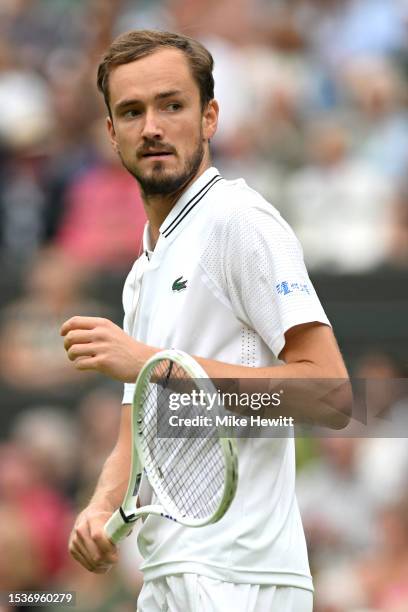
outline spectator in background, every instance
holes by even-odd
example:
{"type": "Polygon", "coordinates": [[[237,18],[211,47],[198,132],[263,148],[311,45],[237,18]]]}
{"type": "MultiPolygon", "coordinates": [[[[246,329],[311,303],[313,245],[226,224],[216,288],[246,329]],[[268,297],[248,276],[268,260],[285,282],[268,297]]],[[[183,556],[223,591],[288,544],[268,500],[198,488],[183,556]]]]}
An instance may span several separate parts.
{"type": "Polygon", "coordinates": [[[358,457],[360,441],[358,438],[347,438],[332,437],[318,439],[319,457],[304,467],[298,474],[296,490],[300,509],[303,518],[312,564],[317,572],[327,565],[338,563],[342,560],[348,560],[373,542],[372,522],[373,512],[372,499],[358,469],[358,457]]]}
{"type": "Polygon", "coordinates": [[[52,129],[53,121],[49,92],[47,83],[43,76],[25,67],[20,60],[19,51],[5,39],[2,39],[0,45],[0,99],[1,103],[0,124],[0,139],[19,151],[25,147],[30,147],[43,141],[52,129]]]}
{"type": "Polygon", "coordinates": [[[408,391],[407,367],[391,355],[379,350],[372,350],[362,355],[356,366],[354,373],[355,378],[361,379],[364,386],[364,399],[369,417],[377,417],[365,438],[361,440],[358,462],[359,472],[364,481],[364,487],[369,493],[374,505],[378,508],[399,498],[401,493],[408,485],[408,447],[406,438],[407,432],[407,413],[408,391]],[[405,414],[405,421],[397,410],[400,406],[405,414]],[[380,481],[382,486],[377,486],[380,481]]]}
{"type": "Polygon", "coordinates": [[[307,130],[307,141],[310,163],[295,173],[288,179],[286,187],[286,212],[304,249],[306,261],[311,269],[337,272],[356,273],[373,269],[383,263],[387,250],[387,233],[386,228],[389,223],[389,212],[393,193],[391,181],[378,173],[366,163],[352,158],[350,154],[350,132],[345,123],[331,116],[309,122],[307,130]]]}
{"type": "Polygon", "coordinates": [[[55,123],[52,140],[47,149],[47,158],[43,168],[42,181],[45,189],[46,201],[43,216],[43,241],[49,243],[53,241],[65,212],[66,192],[74,181],[99,162],[99,154],[92,135],[90,126],[102,115],[102,107],[89,77],[89,59],[77,50],[61,50],[53,53],[48,63],[49,87],[55,123]]]}
{"type": "Polygon", "coordinates": [[[43,216],[46,203],[46,196],[44,186],[41,181],[40,177],[43,160],[38,151],[23,149],[18,151],[10,147],[10,143],[5,143],[2,155],[2,163],[0,167],[0,254],[3,261],[22,267],[36,252],[40,247],[43,237],[43,216]]]}
{"type": "Polygon", "coordinates": [[[113,37],[123,32],[134,29],[155,28],[164,30],[169,29],[169,25],[171,21],[171,16],[167,0],[139,0],[136,2],[133,0],[119,0],[118,12],[116,21],[114,25],[114,30],[113,37]]]}
{"type": "Polygon", "coordinates": [[[216,156],[218,151],[225,154],[234,153],[234,146],[240,147],[240,136],[245,139],[244,132],[252,112],[256,112],[252,103],[251,87],[245,65],[245,57],[247,46],[253,38],[254,26],[253,2],[249,0],[226,0],[219,2],[212,0],[165,0],[171,17],[169,27],[170,31],[178,31],[198,39],[211,50],[214,60],[215,95],[221,109],[218,131],[213,140],[216,156]]]}
{"type": "Polygon", "coordinates": [[[103,316],[105,311],[99,304],[84,297],[83,288],[86,277],[81,269],[62,252],[51,247],[40,252],[27,271],[24,295],[1,312],[0,328],[0,377],[8,384],[16,389],[29,391],[57,389],[74,382],[80,382],[82,376],[67,366],[65,354],[62,350],[58,331],[61,323],[68,316],[73,316],[79,308],[94,316],[103,316]]]}
{"type": "MultiPolygon", "coordinates": [[[[9,563],[9,559],[4,557],[5,549],[10,553],[10,558],[16,557],[26,549],[28,563],[25,563],[26,569],[22,577],[18,565],[13,570],[21,580],[21,584],[16,588],[20,590],[29,590],[39,588],[57,576],[67,562],[68,558],[66,543],[72,521],[71,506],[63,495],[50,487],[43,477],[41,470],[29,450],[12,443],[0,444],[0,513],[12,511],[19,520],[18,530],[25,534],[28,546],[22,548],[22,543],[16,535],[7,538],[4,533],[2,539],[7,545],[2,551],[3,562],[9,563]],[[35,563],[29,563],[30,559],[35,559],[35,563]]],[[[12,590],[13,585],[1,585],[4,590],[12,590]]]]}
{"type": "Polygon", "coordinates": [[[202,39],[210,35],[217,39],[232,43],[236,47],[244,46],[254,38],[254,27],[256,23],[256,8],[261,8],[259,0],[225,0],[221,2],[214,0],[165,0],[172,19],[171,27],[185,32],[189,31],[190,36],[202,39]]]}
{"type": "MultiPolygon", "coordinates": [[[[29,589],[42,584],[43,570],[38,562],[37,551],[34,545],[30,526],[25,515],[21,509],[17,509],[15,504],[3,499],[0,502],[0,546],[1,550],[0,561],[0,588],[2,592],[29,589]]],[[[3,608],[0,603],[0,612],[9,612],[12,608],[3,608]]]]}
{"type": "Polygon", "coordinates": [[[106,141],[104,122],[97,120],[93,126],[93,138],[99,153],[99,162],[74,178],[65,193],[64,212],[54,242],[63,253],[79,265],[91,271],[106,270],[112,271],[128,269],[130,264],[140,253],[145,216],[141,202],[140,190],[134,179],[125,172],[106,141]]]}
{"type": "Polygon", "coordinates": [[[349,101],[357,114],[355,118],[354,155],[371,166],[378,173],[398,181],[405,176],[408,165],[408,111],[406,104],[408,90],[403,82],[401,74],[395,65],[383,58],[366,57],[353,60],[343,67],[341,81],[345,87],[349,101]]]}
{"type": "Polygon", "coordinates": [[[33,254],[41,242],[42,236],[42,217],[45,204],[45,191],[40,177],[44,154],[42,148],[50,135],[53,125],[53,118],[47,82],[37,74],[21,66],[15,49],[4,38],[0,43],[0,145],[3,151],[0,170],[0,253],[11,260],[23,262],[33,254]]]}
{"type": "Polygon", "coordinates": [[[98,160],[98,151],[93,150],[92,136],[87,127],[103,115],[101,102],[97,100],[92,75],[101,48],[105,48],[122,2],[121,0],[78,2],[62,0],[11,0],[0,7],[2,40],[0,50],[0,144],[8,150],[0,174],[0,250],[7,261],[17,261],[23,265],[42,244],[53,240],[64,212],[64,193],[71,183],[98,160]]]}
{"type": "Polygon", "coordinates": [[[344,563],[328,565],[321,571],[315,582],[316,588],[316,606],[314,612],[405,612],[408,608],[408,498],[403,494],[396,502],[386,504],[376,513],[376,531],[378,535],[377,545],[371,550],[360,554],[357,559],[344,563]]]}
{"type": "Polygon", "coordinates": [[[27,69],[38,71],[44,66],[45,59],[55,45],[64,43],[75,28],[74,24],[70,24],[68,13],[62,14],[57,1],[48,4],[42,0],[7,0],[1,3],[0,12],[0,30],[2,34],[2,40],[6,37],[18,50],[19,56],[27,69]],[[66,17],[62,22],[61,17],[66,17]]]}
{"type": "MultiPolygon", "coordinates": [[[[354,533],[363,518],[365,527],[371,525],[371,536],[366,546],[359,549],[352,543],[348,545],[348,555],[332,557],[331,561],[319,563],[319,571],[315,581],[316,591],[316,612],[360,612],[365,609],[386,612],[406,612],[408,599],[406,587],[407,565],[407,501],[404,496],[408,483],[408,450],[406,440],[406,423],[396,430],[397,424],[392,422],[392,414],[387,413],[384,420],[378,420],[377,429],[364,430],[366,438],[345,440],[339,442],[355,445],[354,460],[355,481],[360,483],[357,492],[345,494],[342,502],[345,515],[354,513],[356,502],[359,507],[349,529],[349,537],[354,533]],[[362,507],[360,500],[363,493],[370,505],[364,518],[360,514],[362,507]],[[385,437],[391,428],[394,437],[385,437]]],[[[375,414],[394,404],[405,393],[404,411],[407,415],[407,391],[406,370],[398,360],[383,352],[372,350],[361,357],[354,371],[354,377],[362,381],[368,411],[375,414]]],[[[338,500],[338,478],[334,476],[332,486],[336,491],[333,495],[327,491],[329,514],[336,516],[339,509],[338,500]]],[[[308,477],[314,470],[305,469],[306,481],[301,481],[302,473],[298,478],[307,498],[313,495],[313,488],[319,491],[319,482],[311,483],[311,490],[307,487],[308,477]]],[[[320,461],[327,461],[326,453],[322,454],[320,461]]],[[[318,545],[318,559],[323,549],[318,545]]],[[[317,509],[319,507],[318,498],[314,497],[317,509]]],[[[323,472],[328,468],[321,465],[323,472]]]]}
{"type": "Polygon", "coordinates": [[[356,569],[357,581],[363,593],[366,605],[385,612],[403,612],[408,609],[408,498],[405,494],[392,504],[386,504],[378,514],[377,521],[380,536],[378,547],[374,550],[372,555],[360,558],[356,569]]]}
{"type": "Polygon", "coordinates": [[[78,427],[74,422],[73,417],[68,415],[60,406],[33,406],[18,415],[13,424],[10,439],[29,454],[39,471],[44,482],[54,489],[71,495],[77,486],[77,474],[82,472],[82,467],[78,457],[79,442],[78,435],[78,427]]]}
{"type": "Polygon", "coordinates": [[[343,62],[353,60],[362,55],[389,55],[395,53],[406,46],[406,26],[404,22],[404,11],[400,2],[384,0],[299,0],[299,25],[309,38],[314,53],[333,69],[337,69],[343,62]]]}

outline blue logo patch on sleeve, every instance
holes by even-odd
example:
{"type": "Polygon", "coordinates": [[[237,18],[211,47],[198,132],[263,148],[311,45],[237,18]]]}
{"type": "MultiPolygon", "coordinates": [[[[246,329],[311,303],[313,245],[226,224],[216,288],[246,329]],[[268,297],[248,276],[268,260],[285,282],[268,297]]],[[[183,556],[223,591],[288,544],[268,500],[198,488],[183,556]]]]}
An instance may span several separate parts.
{"type": "Polygon", "coordinates": [[[292,282],[286,281],[282,281],[276,285],[277,292],[281,295],[287,295],[293,293],[306,293],[310,295],[311,291],[307,283],[292,282]]]}

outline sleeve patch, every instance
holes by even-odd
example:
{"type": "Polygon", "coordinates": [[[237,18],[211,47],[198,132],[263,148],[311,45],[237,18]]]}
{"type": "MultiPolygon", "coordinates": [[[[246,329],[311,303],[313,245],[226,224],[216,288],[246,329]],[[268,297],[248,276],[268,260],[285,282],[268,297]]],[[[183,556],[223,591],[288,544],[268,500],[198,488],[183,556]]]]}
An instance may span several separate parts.
{"type": "Polygon", "coordinates": [[[310,295],[311,293],[310,286],[306,283],[294,282],[286,281],[287,280],[280,282],[275,286],[278,294],[281,295],[286,295],[296,293],[306,293],[310,295]]]}

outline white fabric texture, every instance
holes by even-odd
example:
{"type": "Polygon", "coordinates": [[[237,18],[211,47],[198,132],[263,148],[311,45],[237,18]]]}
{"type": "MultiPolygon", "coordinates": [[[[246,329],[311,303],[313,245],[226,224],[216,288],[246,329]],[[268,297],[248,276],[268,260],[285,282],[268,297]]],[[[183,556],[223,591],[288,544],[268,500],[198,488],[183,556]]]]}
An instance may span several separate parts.
{"type": "Polygon", "coordinates": [[[240,584],[220,581],[193,574],[168,575],[145,584],[139,597],[138,602],[137,612],[274,612],[312,612],[313,604],[313,596],[311,592],[303,589],[252,584],[240,584]]]}
{"type": "MultiPolygon", "coordinates": [[[[284,346],[286,331],[295,325],[313,321],[329,324],[305,270],[301,248],[292,231],[276,210],[242,180],[227,181],[220,178],[215,168],[208,170],[184,193],[162,225],[155,249],[151,251],[146,231],[144,253],[131,271],[124,287],[125,331],[140,341],[157,348],[177,348],[193,355],[251,367],[272,366],[284,346]],[[183,291],[174,290],[174,281],[181,278],[187,283],[183,291]]],[[[239,467],[238,490],[229,510],[218,523],[198,529],[192,529],[149,515],[139,534],[139,549],[145,561],[142,567],[146,581],[177,573],[194,573],[229,582],[293,586],[312,590],[305,540],[294,490],[295,480],[294,440],[285,438],[263,439],[238,439],[239,467]]],[[[123,403],[131,403],[135,385],[126,384],[123,403]]]]}

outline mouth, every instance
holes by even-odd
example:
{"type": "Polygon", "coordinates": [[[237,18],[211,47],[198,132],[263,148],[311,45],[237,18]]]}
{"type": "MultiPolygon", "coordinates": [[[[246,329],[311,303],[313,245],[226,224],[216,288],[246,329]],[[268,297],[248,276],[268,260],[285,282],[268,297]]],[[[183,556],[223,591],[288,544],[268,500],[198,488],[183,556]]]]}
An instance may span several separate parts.
{"type": "Polygon", "coordinates": [[[144,159],[163,159],[165,158],[173,155],[173,153],[164,151],[150,151],[145,153],[144,153],[140,156],[144,159]]]}

